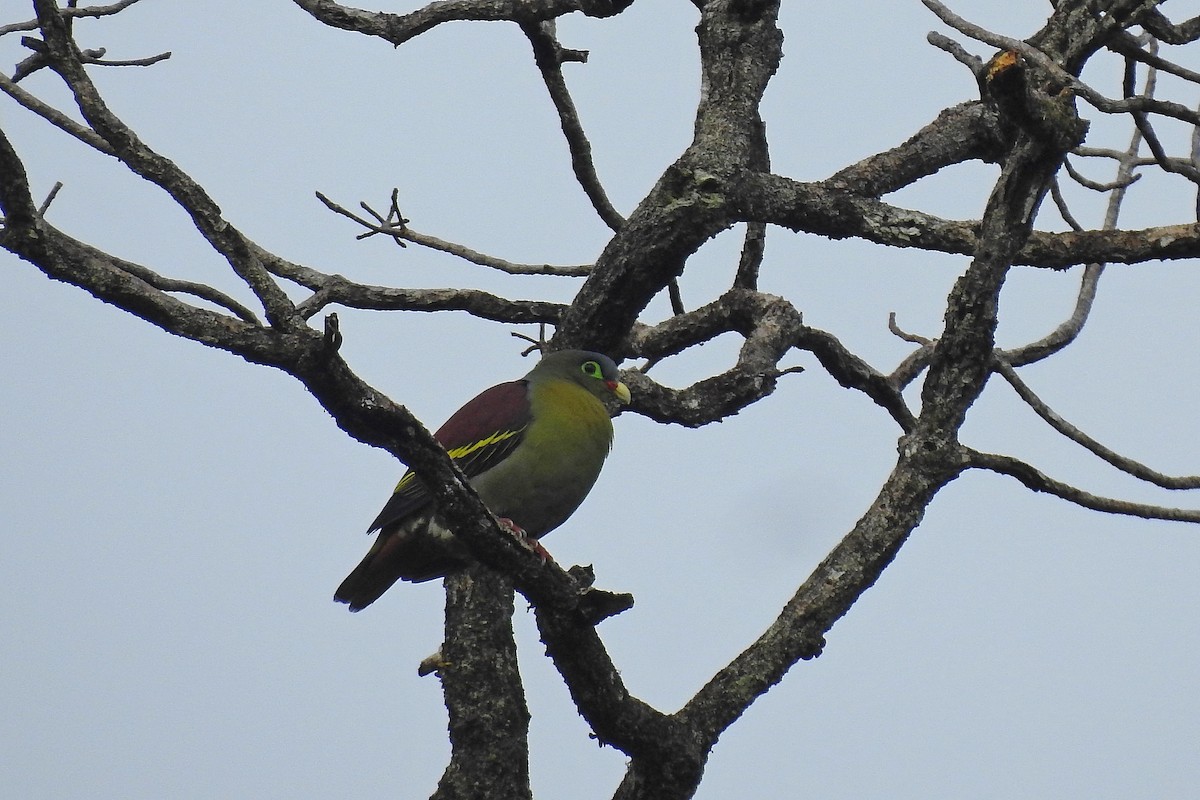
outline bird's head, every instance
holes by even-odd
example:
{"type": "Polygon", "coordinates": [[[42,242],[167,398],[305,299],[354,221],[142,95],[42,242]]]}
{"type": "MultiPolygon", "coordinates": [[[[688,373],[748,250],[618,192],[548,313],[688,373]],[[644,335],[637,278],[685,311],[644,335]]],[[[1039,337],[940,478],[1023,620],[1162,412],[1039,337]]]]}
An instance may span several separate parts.
{"type": "Polygon", "coordinates": [[[532,381],[547,380],[565,380],[578,384],[606,403],[614,400],[620,404],[628,404],[631,398],[629,389],[619,378],[617,366],[608,356],[595,352],[579,350],[564,350],[545,355],[526,378],[532,381]]]}

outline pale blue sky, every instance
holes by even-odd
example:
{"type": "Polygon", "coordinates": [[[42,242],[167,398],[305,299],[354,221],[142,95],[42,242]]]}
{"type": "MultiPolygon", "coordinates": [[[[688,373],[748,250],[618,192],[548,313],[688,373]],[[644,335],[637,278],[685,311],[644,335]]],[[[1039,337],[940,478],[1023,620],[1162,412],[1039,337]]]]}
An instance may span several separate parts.
{"type": "MultiPolygon", "coordinates": [[[[440,643],[440,586],[399,586],[358,616],[331,602],[332,591],[369,545],[363,533],[402,470],[388,455],[350,441],[294,380],[161,332],[4,254],[5,293],[0,294],[0,450],[7,464],[0,499],[0,633],[3,640],[0,782],[14,798],[428,797],[448,755],[440,686],[415,668],[440,643]]],[[[885,576],[832,631],[823,657],[799,665],[717,744],[698,798],[1186,798],[1200,781],[1199,529],[1104,516],[1031,494],[1007,479],[978,473],[948,486],[885,576]]],[[[607,236],[573,182],[560,131],[522,34],[510,24],[450,24],[400,48],[320,26],[289,3],[147,1],[111,20],[78,23],[79,42],[123,59],[173,51],[158,67],[93,72],[116,112],[208,188],[233,224],[280,255],[365,282],[413,286],[479,286],[508,296],[569,300],[577,280],[502,277],[427,251],[354,240],[355,229],[314,200],[315,189],[350,207],[362,199],[382,206],[396,185],[413,228],[517,261],[586,263],[607,236]]],[[[882,410],[837,386],[806,353],[792,356],[809,370],[785,379],[775,396],[724,423],[695,432],[620,416],[614,453],[591,499],[546,545],[562,564],[594,563],[601,586],[635,593],[637,607],[599,628],[632,692],[671,711],[764,629],[803,578],[864,511],[891,465],[898,431],[882,410]]],[[[946,106],[975,96],[970,74],[923,39],[938,21],[916,0],[885,4],[789,4],[783,16],[786,58],[764,105],[776,171],[813,180],[908,137],[946,106]]],[[[1199,278],[1192,262],[1110,268],[1085,335],[1060,358],[1026,371],[1025,379],[1063,414],[1102,441],[1169,473],[1196,473],[1199,278]]],[[[592,51],[589,64],[566,67],[603,179],[618,209],[626,213],[688,141],[697,91],[694,8],[682,0],[641,0],[617,20],[562,19],[563,44],[592,51]]],[[[913,333],[937,334],[945,292],[967,260],[771,231],[763,282],[877,366],[889,370],[908,351],[886,328],[888,311],[913,333]]],[[[40,192],[65,182],[49,219],[81,239],[162,271],[239,291],[238,284],[162,194],[7,102],[0,115],[40,192]]],[[[451,315],[340,312],[346,355],[358,373],[434,426],[479,389],[528,370],[508,327],[451,315]]],[[[534,793],[541,798],[608,798],[623,772],[624,756],[590,741],[524,610],[515,619],[531,709],[534,793]]],[[[997,381],[973,410],[964,435],[970,445],[1012,453],[1095,492],[1195,507],[1200,499],[1142,488],[1053,436],[997,381]]],[[[1070,311],[1079,274],[1017,269],[1003,294],[1000,340],[1006,347],[1041,336],[1070,311]]],[[[978,216],[995,168],[959,167],[893,199],[949,217],[978,216]]],[[[1130,225],[1188,222],[1193,197],[1179,181],[1145,179],[1130,200],[1130,225]]],[[[682,283],[685,303],[699,306],[729,284],[739,241],[732,232],[707,245],[682,283]]],[[[1049,4],[959,1],[956,12],[1012,36],[1033,33],[1049,4]]],[[[677,385],[728,365],[737,343],[730,336],[657,372],[677,385]]],[[[64,101],[50,74],[38,74],[26,88],[64,101]]],[[[1079,202],[1085,225],[1099,225],[1098,201],[1079,202]]],[[[1128,139],[1124,124],[1096,135],[1113,146],[1128,139]]],[[[22,58],[13,40],[0,45],[3,64],[22,58]]],[[[1187,132],[1166,129],[1170,148],[1181,151],[1187,132]]],[[[1050,208],[1040,224],[1062,227],[1050,208]]]]}

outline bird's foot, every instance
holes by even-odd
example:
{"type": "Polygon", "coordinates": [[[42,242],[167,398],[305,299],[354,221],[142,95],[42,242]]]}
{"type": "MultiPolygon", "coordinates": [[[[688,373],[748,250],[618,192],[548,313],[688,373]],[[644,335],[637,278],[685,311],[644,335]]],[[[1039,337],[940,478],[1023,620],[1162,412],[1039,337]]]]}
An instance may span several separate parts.
{"type": "Polygon", "coordinates": [[[497,519],[501,527],[505,530],[523,547],[539,557],[543,563],[553,560],[550,555],[537,539],[530,536],[519,526],[510,519],[505,517],[498,517],[497,519]]]}

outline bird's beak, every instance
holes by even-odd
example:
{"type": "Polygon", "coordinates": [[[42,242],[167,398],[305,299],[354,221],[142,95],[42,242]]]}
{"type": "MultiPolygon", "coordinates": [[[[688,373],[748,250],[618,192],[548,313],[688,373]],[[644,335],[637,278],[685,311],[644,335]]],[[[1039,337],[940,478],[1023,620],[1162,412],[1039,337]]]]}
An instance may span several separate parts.
{"type": "Polygon", "coordinates": [[[622,382],[614,380],[610,380],[606,382],[608,388],[616,397],[622,405],[629,405],[631,398],[631,393],[627,386],[622,382]]]}

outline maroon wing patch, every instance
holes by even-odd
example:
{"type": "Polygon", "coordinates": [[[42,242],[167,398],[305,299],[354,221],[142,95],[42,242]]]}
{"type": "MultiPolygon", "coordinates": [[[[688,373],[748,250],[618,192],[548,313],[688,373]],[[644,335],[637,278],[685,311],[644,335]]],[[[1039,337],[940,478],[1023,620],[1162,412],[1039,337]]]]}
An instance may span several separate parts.
{"type": "MultiPolygon", "coordinates": [[[[497,385],[485,390],[458,410],[434,435],[468,478],[476,476],[504,460],[520,444],[530,420],[530,410],[526,381],[518,380],[497,385]]],[[[394,493],[368,530],[373,531],[399,521],[413,512],[429,504],[431,498],[426,488],[411,470],[402,477],[394,493]]]]}

